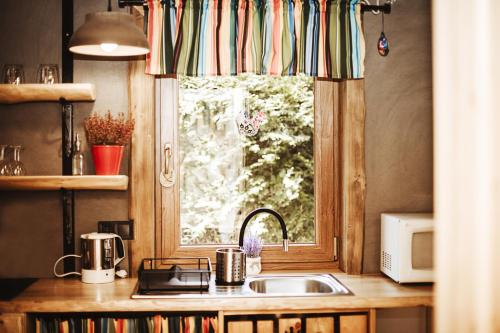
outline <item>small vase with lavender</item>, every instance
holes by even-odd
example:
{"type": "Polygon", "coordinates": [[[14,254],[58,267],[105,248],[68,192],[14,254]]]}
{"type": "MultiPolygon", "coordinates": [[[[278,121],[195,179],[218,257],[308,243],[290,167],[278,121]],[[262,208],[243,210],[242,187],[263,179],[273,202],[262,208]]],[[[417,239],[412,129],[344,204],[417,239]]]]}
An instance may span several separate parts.
{"type": "Polygon", "coordinates": [[[263,242],[259,237],[254,235],[249,235],[251,236],[245,238],[243,244],[243,249],[246,255],[246,275],[248,276],[252,275],[256,275],[260,273],[262,269],[261,266],[261,256],[260,256],[263,246],[263,242]]]}

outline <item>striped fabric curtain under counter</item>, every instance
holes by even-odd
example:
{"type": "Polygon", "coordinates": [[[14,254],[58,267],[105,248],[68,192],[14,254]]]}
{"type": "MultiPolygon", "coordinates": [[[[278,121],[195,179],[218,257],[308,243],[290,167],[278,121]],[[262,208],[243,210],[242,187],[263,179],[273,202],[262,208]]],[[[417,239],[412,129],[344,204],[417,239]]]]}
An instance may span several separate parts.
{"type": "Polygon", "coordinates": [[[361,20],[361,0],[178,0],[149,0],[147,23],[151,51],[147,58],[147,74],[178,74],[196,76],[225,75],[235,75],[248,72],[252,73],[284,76],[302,74],[321,78],[340,79],[354,79],[363,78],[365,46],[361,20]]]}
{"type": "Polygon", "coordinates": [[[173,316],[156,315],[152,316],[139,316],[132,318],[110,318],[106,317],[92,318],[74,318],[42,317],[36,318],[35,329],[35,333],[218,333],[218,327],[217,317],[201,316],[173,316]]]}

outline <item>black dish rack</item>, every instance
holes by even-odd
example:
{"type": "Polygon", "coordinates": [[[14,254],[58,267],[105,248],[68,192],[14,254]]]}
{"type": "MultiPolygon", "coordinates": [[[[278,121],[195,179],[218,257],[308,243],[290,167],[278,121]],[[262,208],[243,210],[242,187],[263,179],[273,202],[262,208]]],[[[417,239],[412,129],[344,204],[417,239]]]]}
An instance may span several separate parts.
{"type": "Polygon", "coordinates": [[[210,258],[149,258],[143,259],[139,272],[138,290],[139,294],[146,295],[156,295],[178,293],[200,293],[208,291],[211,278],[211,263],[210,258]]]}

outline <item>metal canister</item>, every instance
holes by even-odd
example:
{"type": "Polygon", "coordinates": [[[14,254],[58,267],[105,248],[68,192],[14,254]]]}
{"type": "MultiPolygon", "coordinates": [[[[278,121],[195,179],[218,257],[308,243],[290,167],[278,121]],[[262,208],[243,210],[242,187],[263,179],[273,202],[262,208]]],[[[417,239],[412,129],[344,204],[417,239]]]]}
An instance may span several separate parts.
{"type": "Polygon", "coordinates": [[[231,248],[222,248],[216,250],[216,285],[241,285],[244,283],[246,275],[246,269],[245,265],[246,261],[246,256],[243,250],[239,249],[231,248]]]}

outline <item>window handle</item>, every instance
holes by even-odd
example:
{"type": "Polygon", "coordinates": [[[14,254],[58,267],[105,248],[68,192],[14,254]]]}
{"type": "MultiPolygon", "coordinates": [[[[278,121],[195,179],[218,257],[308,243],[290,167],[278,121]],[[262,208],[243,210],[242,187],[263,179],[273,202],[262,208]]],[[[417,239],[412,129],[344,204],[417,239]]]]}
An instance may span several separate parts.
{"type": "Polygon", "coordinates": [[[160,184],[164,187],[171,187],[174,185],[175,181],[175,174],[174,169],[172,165],[172,144],[168,143],[164,145],[164,149],[163,153],[164,157],[164,162],[163,167],[160,173],[160,184]]]}

